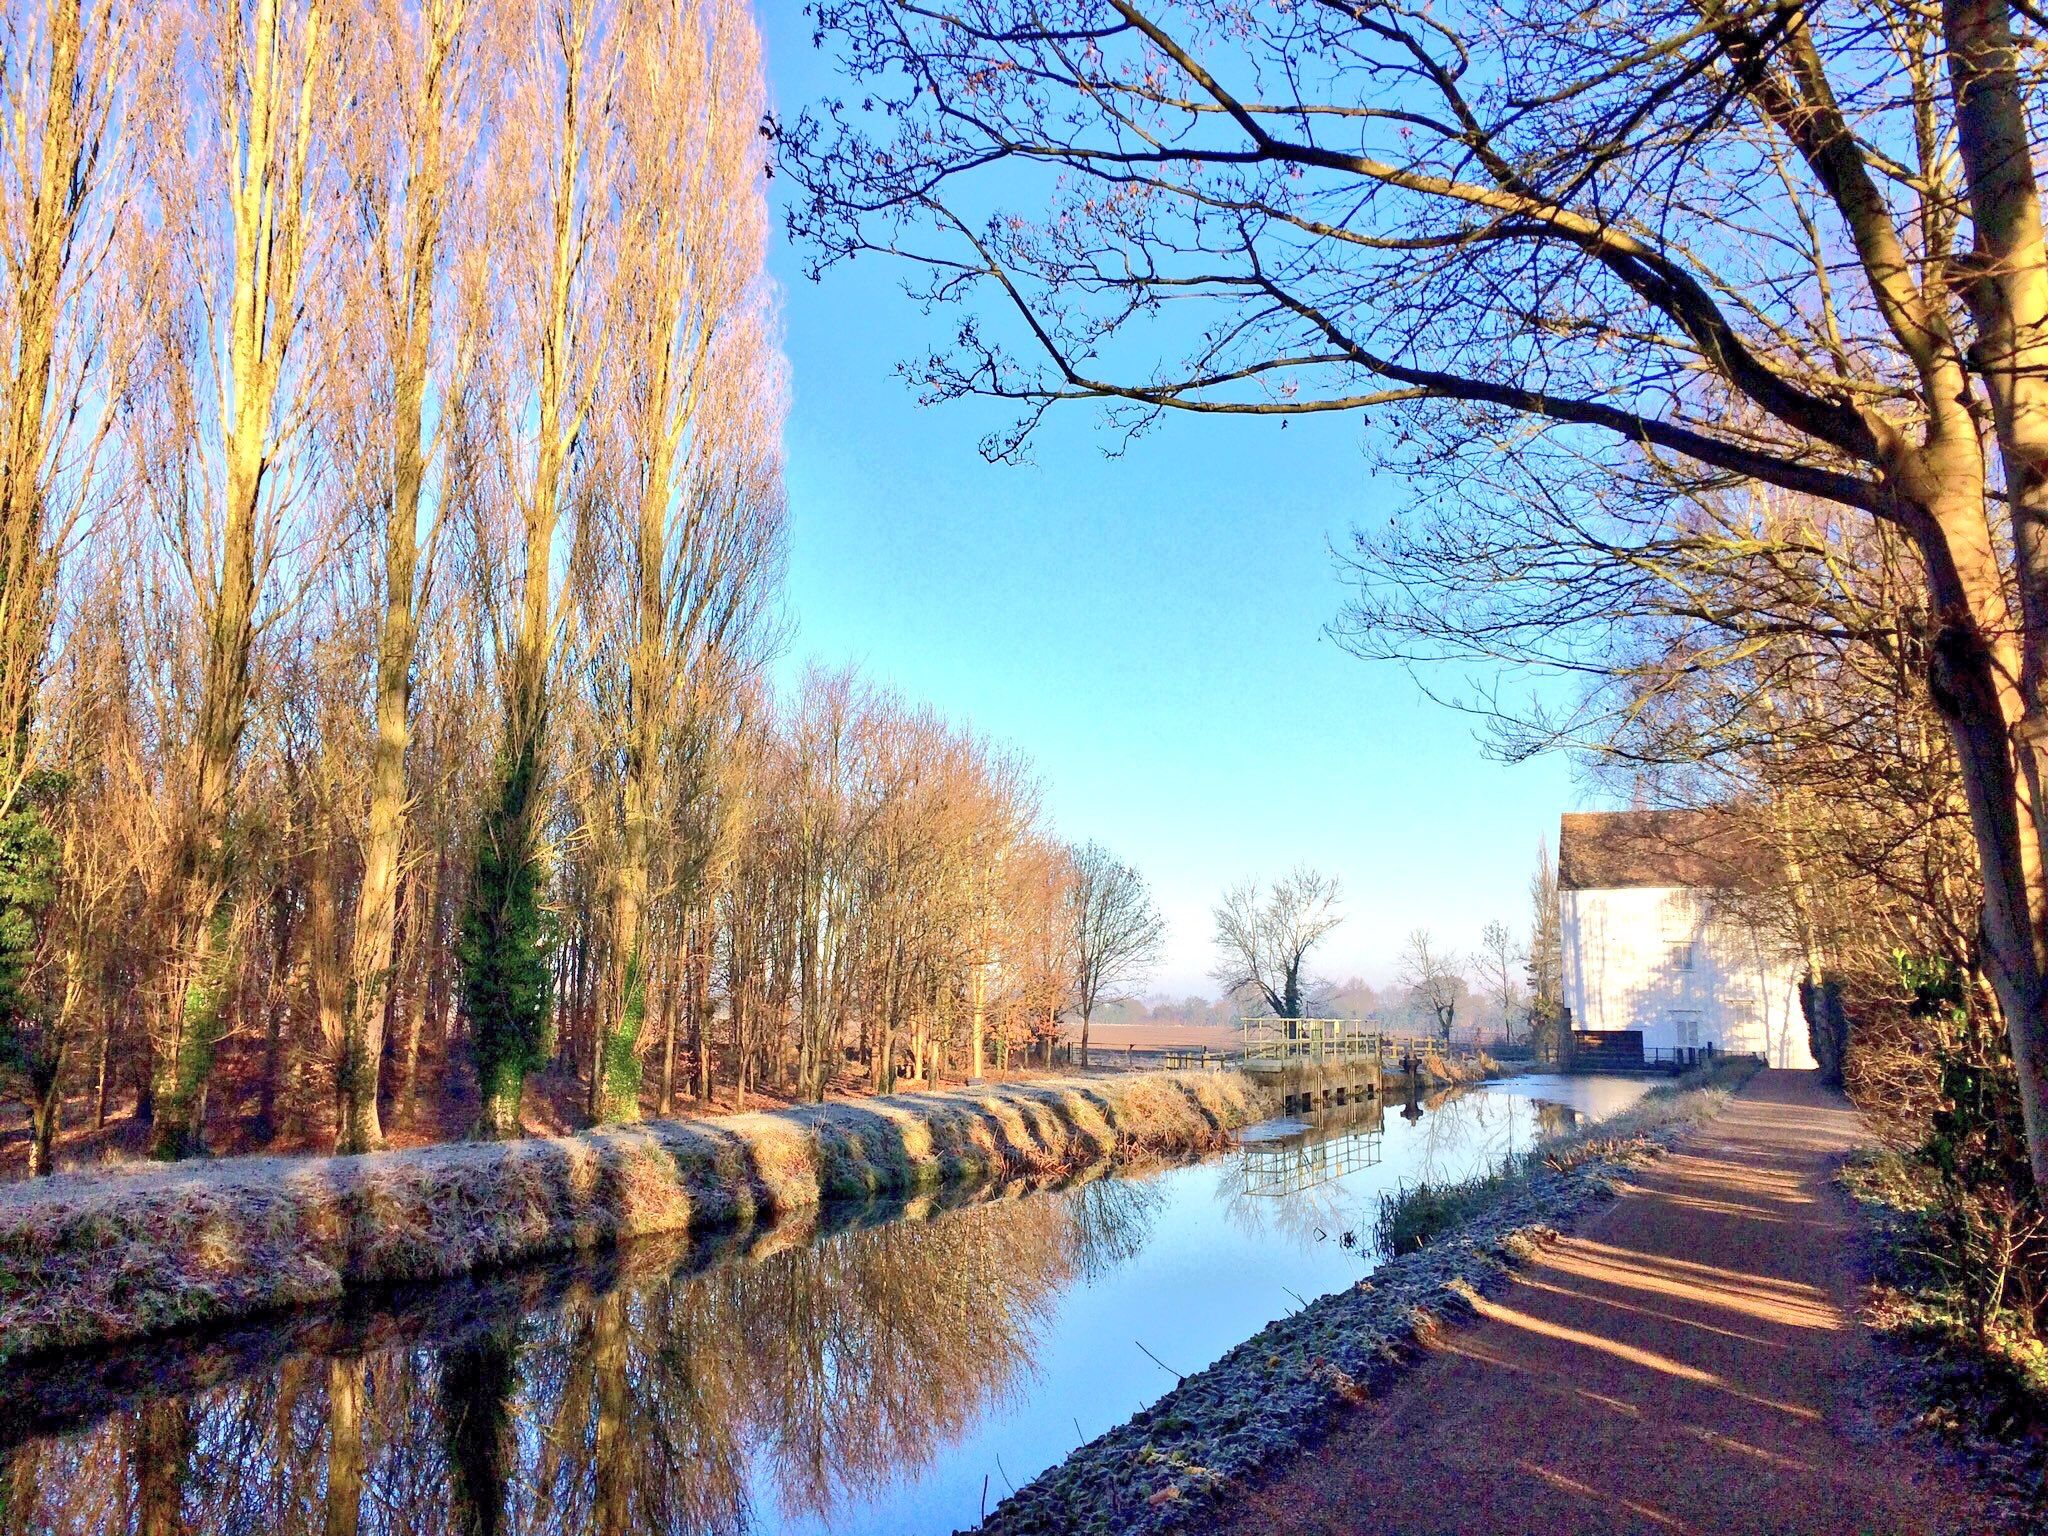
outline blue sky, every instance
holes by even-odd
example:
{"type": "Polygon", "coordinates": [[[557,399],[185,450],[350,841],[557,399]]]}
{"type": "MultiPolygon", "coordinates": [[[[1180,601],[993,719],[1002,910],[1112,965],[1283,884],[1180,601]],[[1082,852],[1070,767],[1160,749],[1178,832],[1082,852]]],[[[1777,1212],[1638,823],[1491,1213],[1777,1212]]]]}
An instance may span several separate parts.
{"type": "MultiPolygon", "coordinates": [[[[1523,927],[1535,847],[1571,802],[1571,777],[1562,759],[1509,768],[1485,757],[1467,719],[1423,699],[1405,672],[1349,656],[1322,632],[1346,598],[1329,546],[1391,510],[1399,492],[1369,474],[1362,419],[1172,422],[1111,459],[1112,438],[1086,406],[1052,416],[1027,468],[986,465],[976,443],[1003,416],[978,402],[924,409],[891,370],[950,322],[924,317],[883,263],[863,261],[812,284],[778,232],[775,252],[794,393],[788,431],[790,673],[810,657],[863,672],[1025,751],[1040,770],[1050,821],[1069,839],[1099,838],[1146,872],[1170,926],[1168,954],[1152,990],[1209,992],[1209,908],[1226,884],[1310,861],[1345,880],[1349,918],[1321,957],[1322,974],[1390,980],[1404,936],[1417,925],[1468,951],[1492,917],[1523,927]]],[[[794,0],[761,7],[776,105],[790,113],[831,85],[794,0]]]]}

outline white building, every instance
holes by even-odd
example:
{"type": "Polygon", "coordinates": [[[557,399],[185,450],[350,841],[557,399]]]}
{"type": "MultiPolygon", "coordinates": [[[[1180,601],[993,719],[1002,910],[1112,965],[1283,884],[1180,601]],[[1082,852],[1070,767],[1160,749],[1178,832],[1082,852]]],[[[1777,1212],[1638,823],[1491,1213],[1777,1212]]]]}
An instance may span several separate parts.
{"type": "Polygon", "coordinates": [[[1563,999],[1576,1030],[1641,1030],[1645,1052],[1711,1046],[1721,1051],[1762,1053],[1776,1067],[1810,1068],[1814,1065],[1798,991],[1803,967],[1736,893],[1752,885],[1761,860],[1742,836],[1734,813],[1721,810],[1565,814],[1561,820],[1558,861],[1563,959],[1563,999]]]}

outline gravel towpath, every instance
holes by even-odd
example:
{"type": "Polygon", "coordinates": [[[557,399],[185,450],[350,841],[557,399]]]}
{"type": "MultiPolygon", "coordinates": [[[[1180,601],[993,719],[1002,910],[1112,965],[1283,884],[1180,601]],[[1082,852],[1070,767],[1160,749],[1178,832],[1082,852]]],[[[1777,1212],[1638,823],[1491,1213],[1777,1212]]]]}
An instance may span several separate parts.
{"type": "Polygon", "coordinates": [[[1855,1112],[1806,1073],[1771,1071],[1756,1075],[1725,1112],[1633,1178],[1623,1196],[1526,1265],[1498,1296],[1480,1301],[1481,1322],[1442,1335],[1429,1358],[1279,1477],[1242,1500],[1221,1526],[1242,1536],[1332,1536],[1336,1533],[1705,1532],[1831,1533],[1983,1530],[1987,1523],[1958,1470],[1898,1426],[1906,1411],[1880,1389],[1874,1341],[1856,1321],[1855,1213],[1831,1174],[1861,1135],[1855,1112]]]}

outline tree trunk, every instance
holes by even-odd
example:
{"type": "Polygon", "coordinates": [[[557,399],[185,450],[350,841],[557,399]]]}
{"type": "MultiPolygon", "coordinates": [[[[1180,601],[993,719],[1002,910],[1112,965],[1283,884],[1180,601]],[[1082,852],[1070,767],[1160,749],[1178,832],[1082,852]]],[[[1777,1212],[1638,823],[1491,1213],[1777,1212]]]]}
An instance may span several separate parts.
{"type": "MultiPolygon", "coordinates": [[[[662,1061],[657,1104],[657,1115],[664,1118],[673,1116],[675,1090],[676,1020],[678,1011],[673,985],[665,985],[658,994],[662,1040],[662,1061]]],[[[685,930],[684,988],[686,996],[689,984],[688,934],[685,930]]]]}
{"type": "Polygon", "coordinates": [[[899,989],[897,983],[900,960],[900,945],[892,943],[887,956],[877,1030],[878,1036],[872,1047],[871,1086],[876,1093],[889,1093],[894,1087],[894,1042],[899,989]]]}
{"type": "Polygon", "coordinates": [[[229,830],[239,790],[241,745],[248,718],[257,612],[259,556],[267,557],[266,536],[274,527],[268,487],[279,423],[277,410],[300,302],[312,209],[314,140],[298,106],[328,66],[329,30],[309,25],[292,41],[300,55],[284,68],[282,26],[273,11],[259,7],[256,22],[214,61],[227,123],[241,127],[224,196],[233,238],[227,281],[226,418],[221,424],[222,501],[217,559],[209,559],[200,616],[199,703],[193,734],[173,766],[187,792],[170,881],[169,981],[153,1095],[152,1156],[181,1158],[199,1146],[197,1111],[224,1025],[223,1009],[234,962],[229,830]]]}
{"type": "Polygon", "coordinates": [[[1960,156],[1966,176],[1975,249],[1957,262],[1977,334],[1968,359],[1988,389],[2011,511],[2019,625],[2010,624],[1989,521],[1943,517],[1941,530],[1953,547],[1957,595],[1983,594],[1964,617],[1938,592],[1951,573],[1930,560],[1930,580],[1950,654],[1936,656],[1955,676],[1936,679],[1936,697],[1958,738],[1984,879],[1986,966],[2008,1020],[2035,1180],[2048,1188],[2048,880],[2048,674],[2048,358],[2048,263],[2026,111],[2006,0],[1944,0],[1942,20],[1960,156]],[[2010,666],[2008,634],[2019,632],[2018,667],[2010,666]]]}
{"type": "Polygon", "coordinates": [[[104,1023],[100,1031],[94,1095],[94,1128],[96,1132],[104,1130],[109,1110],[111,1044],[114,1026],[111,1015],[104,1023]]]}
{"type": "Polygon", "coordinates": [[[412,923],[411,947],[415,955],[406,997],[406,1018],[394,1104],[396,1114],[408,1124],[414,1119],[422,1041],[426,1028],[430,967],[427,952],[433,941],[431,918],[433,897],[429,896],[412,923]]]}
{"type": "MultiPolygon", "coordinates": [[[[985,1033],[985,1017],[984,1002],[985,972],[983,966],[976,964],[971,985],[971,1055],[970,1080],[981,1079],[983,1072],[985,1033]]],[[[936,1066],[932,1076],[936,1080],[936,1066]]]]}
{"type": "Polygon", "coordinates": [[[192,1410],[185,1401],[173,1396],[146,1401],[136,1412],[135,1436],[131,1451],[136,1493],[136,1528],[139,1536],[182,1536],[187,1528],[182,1513],[183,1493],[193,1446],[192,1410]]]}
{"type": "Polygon", "coordinates": [[[647,994],[644,917],[650,881],[652,767],[657,746],[643,739],[651,727],[636,722],[632,725],[626,763],[619,864],[615,873],[611,939],[612,951],[592,1088],[593,1117],[602,1123],[627,1122],[639,1119],[642,1070],[639,1049],[646,1018],[647,994]]]}
{"type": "Polygon", "coordinates": [[[54,1172],[54,1142],[59,1131],[62,1112],[62,1078],[65,1053],[60,1045],[54,1067],[46,1073],[36,1072],[33,1081],[34,1091],[30,1106],[32,1131],[27,1174],[32,1178],[46,1176],[54,1172]]]}
{"type": "Polygon", "coordinates": [[[356,1536],[360,1523],[364,1474],[363,1406],[365,1362],[359,1358],[335,1358],[329,1362],[328,1417],[329,1439],[324,1536],[356,1536]]]}
{"type": "Polygon", "coordinates": [[[48,49],[46,66],[34,39],[24,39],[26,69],[50,71],[37,126],[18,125],[15,132],[33,136],[40,164],[19,169],[37,180],[26,223],[11,239],[10,356],[4,412],[0,414],[0,604],[0,806],[11,807],[31,764],[28,755],[37,692],[47,657],[57,556],[46,520],[53,481],[52,386],[69,308],[66,289],[99,140],[90,113],[89,71],[107,66],[86,47],[84,5],[47,6],[41,43],[48,49]]]}
{"type": "Polygon", "coordinates": [[[280,981],[289,967],[292,923],[289,915],[291,905],[287,888],[281,885],[270,906],[270,962],[264,1000],[265,1033],[263,1078],[259,1090],[259,1125],[266,1144],[276,1139],[278,1129],[278,1092],[283,1070],[283,1022],[290,1005],[280,981]]]}
{"type": "Polygon", "coordinates": [[[339,1108],[334,1148],[338,1154],[376,1150],[384,1142],[378,1101],[386,1022],[397,953],[398,895],[407,819],[406,757],[409,741],[410,680],[415,634],[416,536],[420,475],[418,380],[401,381],[398,395],[397,482],[386,523],[386,595],[376,674],[375,733],[371,756],[370,793],[361,878],[351,944],[352,970],[342,1025],[339,1108]]]}
{"type": "Polygon", "coordinates": [[[307,944],[318,1039],[335,1067],[330,1106],[339,1125],[350,1090],[350,1068],[345,1037],[349,987],[341,928],[341,862],[334,844],[340,830],[324,805],[321,812],[322,829],[307,879],[307,944]]]}
{"type": "MultiPolygon", "coordinates": [[[[692,1008],[690,1018],[697,1101],[707,1108],[712,1100],[714,1076],[709,1022],[706,1009],[692,1008]]],[[[731,1033],[735,1058],[743,1057],[744,1049],[742,1028],[745,985],[734,976],[728,989],[731,1033]]],[[[705,942],[708,963],[710,939],[707,931],[705,942]]]]}
{"type": "Polygon", "coordinates": [[[352,950],[354,971],[345,1049],[345,1093],[336,1151],[370,1151],[383,1142],[377,1096],[387,1006],[397,950],[398,897],[408,813],[406,762],[410,738],[411,674],[417,638],[418,524],[426,466],[424,409],[438,260],[441,102],[430,98],[421,114],[422,139],[413,182],[408,186],[411,260],[403,308],[393,315],[394,404],[389,422],[391,474],[384,529],[384,601],[376,671],[369,807],[352,950]]]}
{"type": "Polygon", "coordinates": [[[535,822],[541,811],[540,756],[545,730],[526,711],[541,709],[541,699],[516,688],[501,772],[481,828],[462,926],[463,1002],[480,1091],[478,1134],[490,1139],[506,1139],[521,1133],[524,1078],[546,1059],[553,971],[542,938],[539,843],[535,822]]]}
{"type": "Polygon", "coordinates": [[[200,1101],[225,1024],[226,991],[234,960],[231,944],[233,915],[224,897],[210,891],[203,877],[189,872],[182,885],[193,910],[178,924],[174,950],[180,957],[169,994],[162,1001],[162,1037],[152,1055],[147,1096],[151,1113],[150,1155],[159,1160],[179,1160],[201,1149],[200,1101]]]}

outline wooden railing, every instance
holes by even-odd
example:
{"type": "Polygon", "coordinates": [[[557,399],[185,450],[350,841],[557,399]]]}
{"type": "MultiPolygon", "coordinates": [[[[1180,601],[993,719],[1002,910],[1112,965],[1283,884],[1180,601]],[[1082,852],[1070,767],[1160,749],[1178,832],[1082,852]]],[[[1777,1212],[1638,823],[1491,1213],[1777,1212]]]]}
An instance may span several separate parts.
{"type": "Polygon", "coordinates": [[[1347,1019],[1289,1019],[1264,1017],[1239,1020],[1242,1059],[1248,1062],[1279,1062],[1285,1064],[1310,1064],[1366,1057],[1382,1059],[1384,1035],[1368,1021],[1347,1019]]]}
{"type": "Polygon", "coordinates": [[[1141,1054],[1148,1063],[1177,1069],[1230,1067],[1256,1063],[1287,1065],[1310,1064],[1372,1058],[1391,1071],[1404,1069],[1430,1056],[1446,1061],[1465,1059],[1478,1053],[1479,1046],[1464,1041],[1447,1047],[1437,1035],[1390,1033],[1367,1019],[1292,1019],[1262,1016],[1238,1019],[1239,1044],[1233,1049],[1215,1046],[1125,1048],[1126,1065],[1136,1067],[1141,1054]]]}

